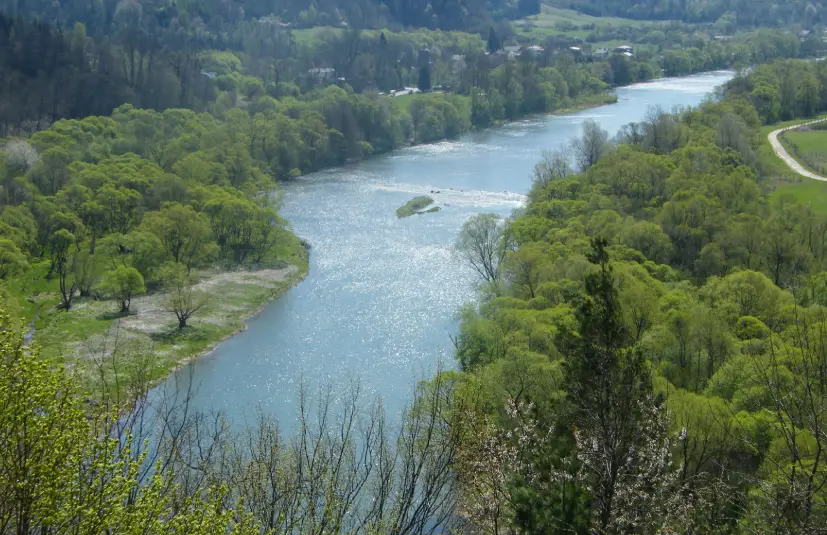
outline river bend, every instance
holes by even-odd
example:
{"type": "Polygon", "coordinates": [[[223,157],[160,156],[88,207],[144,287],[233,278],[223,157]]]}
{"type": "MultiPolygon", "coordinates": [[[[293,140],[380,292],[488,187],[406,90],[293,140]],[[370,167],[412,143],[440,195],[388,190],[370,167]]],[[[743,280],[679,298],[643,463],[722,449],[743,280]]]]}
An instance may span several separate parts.
{"type": "Polygon", "coordinates": [[[634,85],[618,90],[619,103],[572,114],[539,116],[481,132],[470,133],[458,140],[413,147],[351,165],[306,176],[286,185],[282,214],[291,222],[296,233],[312,244],[309,274],[306,279],[250,321],[248,329],[219,346],[216,350],[176,374],[185,383],[191,376],[195,384],[194,409],[223,412],[232,422],[251,422],[259,409],[277,416],[285,429],[295,422],[297,392],[302,380],[311,392],[328,383],[338,395],[358,380],[364,396],[381,396],[389,414],[397,413],[405,403],[417,378],[430,376],[440,360],[448,367],[455,366],[449,335],[457,331],[457,309],[475,299],[474,275],[454,259],[450,248],[463,222],[474,213],[493,212],[506,216],[521,205],[531,184],[532,169],[544,150],[559,148],[579,133],[581,122],[592,118],[613,134],[626,123],[641,120],[650,106],[672,107],[696,105],[733,75],[727,71],[634,85]],[[394,211],[413,196],[424,194],[434,197],[442,211],[398,220],[394,211]]]}

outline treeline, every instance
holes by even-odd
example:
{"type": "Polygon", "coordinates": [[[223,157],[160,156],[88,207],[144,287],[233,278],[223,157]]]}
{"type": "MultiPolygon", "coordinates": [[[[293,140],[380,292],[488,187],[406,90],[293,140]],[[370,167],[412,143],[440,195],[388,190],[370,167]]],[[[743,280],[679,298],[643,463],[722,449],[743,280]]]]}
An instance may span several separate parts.
{"type": "Polygon", "coordinates": [[[760,26],[775,27],[794,24],[810,27],[827,22],[827,5],[821,1],[737,0],[645,0],[632,3],[621,0],[554,0],[554,4],[575,9],[594,16],[605,16],[610,15],[637,19],[672,20],[713,23],[722,20],[726,22],[731,20],[741,27],[756,27],[760,26]]]}
{"type": "MultiPolygon", "coordinates": [[[[581,104],[600,104],[614,102],[617,98],[609,93],[610,84],[597,77],[601,70],[592,64],[577,63],[568,53],[545,61],[526,55],[514,60],[506,60],[494,67],[487,56],[481,55],[464,65],[465,72],[461,74],[463,84],[467,84],[468,95],[444,93],[393,97],[397,99],[412,98],[407,110],[399,108],[404,125],[410,120],[413,142],[422,143],[454,138],[472,128],[485,128],[501,122],[514,120],[529,114],[544,113],[581,104]]],[[[645,80],[652,71],[638,71],[635,67],[629,67],[625,73],[630,79],[642,72],[645,80]]]]}
{"type": "Polygon", "coordinates": [[[744,68],[754,65],[764,64],[782,58],[804,58],[814,57],[824,50],[824,43],[819,39],[801,41],[797,36],[785,32],[769,30],[760,30],[753,33],[747,33],[736,37],[730,41],[702,40],[687,38],[675,47],[664,47],[660,63],[666,76],[676,76],[699,71],[737,67],[744,68]]]}
{"type": "Polygon", "coordinates": [[[769,124],[782,120],[810,117],[827,109],[827,65],[820,61],[811,62],[797,61],[783,61],[757,66],[744,76],[738,77],[727,84],[725,91],[730,95],[741,95],[747,97],[754,106],[763,122],[769,124]]]}
{"type": "MultiPolygon", "coordinates": [[[[815,58],[825,50],[824,42],[818,37],[803,39],[787,32],[766,29],[739,34],[728,40],[717,40],[705,32],[696,32],[687,27],[679,26],[642,32],[638,30],[620,35],[600,33],[596,30],[584,40],[566,35],[549,36],[540,41],[541,49],[521,52],[520,59],[532,59],[539,67],[553,67],[562,72],[561,65],[571,59],[588,65],[590,74],[611,85],[623,85],[664,75],[677,76],[718,69],[740,68],[784,58],[815,58]],[[622,39],[632,44],[641,43],[649,46],[637,47],[632,58],[609,53],[595,57],[602,41],[622,39]],[[582,55],[571,55],[570,46],[579,47],[582,55]]],[[[510,28],[492,27],[486,33],[484,42],[474,35],[460,33],[422,32],[399,34],[380,32],[331,32],[323,35],[315,46],[306,51],[308,60],[303,63],[283,62],[281,72],[288,78],[310,82],[301,70],[305,64],[329,66],[357,91],[388,90],[418,85],[422,67],[428,65],[431,85],[445,87],[462,94],[471,94],[471,89],[492,70],[504,63],[503,47],[513,47],[519,40],[510,28]]],[[[256,70],[256,76],[266,77],[266,70],[256,70]]]]}
{"type": "Polygon", "coordinates": [[[19,17],[10,17],[0,12],[0,125],[0,138],[19,132],[31,132],[39,130],[62,118],[80,118],[91,115],[109,115],[115,107],[125,103],[147,108],[163,109],[171,107],[201,107],[215,97],[209,80],[203,77],[194,51],[185,49],[161,51],[124,34],[115,39],[91,39],[81,24],[68,31],[57,30],[50,22],[32,22],[19,17]]]}
{"type": "Polygon", "coordinates": [[[471,127],[484,128],[500,122],[513,120],[531,113],[544,113],[582,103],[614,101],[614,97],[608,93],[610,85],[598,78],[591,65],[577,64],[570,55],[560,55],[545,67],[534,58],[528,56],[502,62],[499,66],[492,68],[484,55],[479,63],[468,65],[467,83],[477,83],[467,89],[470,96],[438,94],[415,96],[408,110],[410,114],[416,143],[455,137],[471,127]]]}
{"type": "MultiPolygon", "coordinates": [[[[465,514],[488,532],[547,533],[819,533],[827,523],[827,465],[825,461],[827,400],[827,352],[821,344],[827,322],[824,292],[827,216],[789,198],[766,195],[754,154],[763,117],[750,101],[756,96],[732,89],[747,86],[756,73],[734,79],[724,99],[672,114],[653,109],[646,121],[626,126],[614,142],[592,122],[567,153],[549,154],[538,169],[526,209],[508,222],[490,214],[468,220],[457,242],[457,252],[479,275],[487,296],[481,306],[466,308],[455,344],[462,371],[455,394],[478,409],[465,419],[477,435],[465,442],[471,453],[457,475],[465,493],[465,514]]],[[[764,69],[816,69],[812,64],[782,63],[764,69]]]]}

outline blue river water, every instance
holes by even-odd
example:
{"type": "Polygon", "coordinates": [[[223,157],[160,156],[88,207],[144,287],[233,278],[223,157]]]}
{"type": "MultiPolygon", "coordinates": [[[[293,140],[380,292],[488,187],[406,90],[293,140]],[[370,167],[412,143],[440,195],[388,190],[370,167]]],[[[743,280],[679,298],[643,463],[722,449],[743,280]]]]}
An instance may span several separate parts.
{"type": "Polygon", "coordinates": [[[464,221],[475,213],[492,212],[506,216],[519,207],[531,185],[532,170],[544,151],[562,147],[580,132],[582,121],[592,118],[614,135],[622,125],[642,119],[651,105],[667,109],[698,104],[733,75],[725,71],[635,85],[618,90],[619,103],[572,114],[539,116],[438,144],[413,147],[344,167],[309,175],[286,185],[282,214],[291,222],[296,233],[312,244],[309,273],[306,279],[249,322],[249,328],[176,374],[179,386],[193,380],[193,410],[223,413],[232,423],[252,422],[258,410],[275,415],[286,430],[296,422],[299,385],[303,383],[311,393],[329,385],[335,398],[358,384],[365,400],[380,396],[389,415],[400,413],[418,379],[431,376],[440,361],[445,368],[456,367],[449,335],[457,333],[457,309],[476,299],[475,276],[454,258],[451,247],[464,221]],[[394,210],[416,195],[432,195],[442,211],[398,220],[394,210]]]}

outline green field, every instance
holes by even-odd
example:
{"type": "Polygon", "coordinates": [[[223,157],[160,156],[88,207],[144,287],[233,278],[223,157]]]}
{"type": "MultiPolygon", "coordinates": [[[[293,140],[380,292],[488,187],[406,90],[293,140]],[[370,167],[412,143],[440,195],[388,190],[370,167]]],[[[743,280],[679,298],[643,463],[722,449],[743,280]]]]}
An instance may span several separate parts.
{"type": "Polygon", "coordinates": [[[782,142],[789,153],[800,163],[807,168],[816,173],[824,175],[827,174],[827,130],[811,130],[807,131],[793,131],[785,132],[781,137],[782,142]]]}
{"type": "Polygon", "coordinates": [[[655,23],[654,21],[628,19],[617,17],[597,17],[572,10],[560,8],[543,4],[540,14],[529,17],[527,18],[533,21],[539,26],[550,27],[560,23],[565,23],[575,25],[585,25],[594,24],[600,26],[629,26],[640,27],[655,23]]]}
{"type": "Polygon", "coordinates": [[[637,20],[614,17],[596,17],[575,11],[551,6],[543,4],[540,14],[528,17],[522,20],[514,22],[514,28],[522,35],[540,38],[550,35],[566,35],[572,37],[586,38],[590,32],[590,30],[580,28],[585,25],[594,25],[600,27],[644,27],[656,24],[656,21],[637,20]],[[577,29],[566,30],[566,27],[577,27],[577,29]]]}
{"type": "MultiPolygon", "coordinates": [[[[380,30],[360,30],[362,38],[374,38],[379,39],[380,34],[384,33],[387,39],[401,38],[418,48],[426,48],[430,47],[441,48],[454,45],[464,48],[476,46],[483,47],[484,43],[480,36],[476,34],[458,31],[449,31],[418,29],[412,31],[396,32],[386,29],[380,30]]],[[[342,36],[346,29],[333,27],[320,26],[306,29],[292,29],[292,35],[298,45],[312,47],[319,44],[328,35],[342,36]]]]}
{"type": "MultiPolygon", "coordinates": [[[[758,160],[757,164],[761,175],[764,181],[764,187],[772,191],[771,199],[782,197],[790,197],[820,213],[827,213],[827,183],[804,178],[791,171],[773,152],[767,139],[769,133],[780,128],[793,125],[803,121],[796,120],[764,127],[761,131],[761,142],[756,152],[758,160]]],[[[792,133],[806,137],[814,133],[813,140],[821,139],[821,147],[827,150],[827,131],[803,133],[792,133]]],[[[805,146],[809,147],[817,142],[804,141],[805,146]]]]}
{"type": "Polygon", "coordinates": [[[810,207],[813,211],[823,214],[827,214],[827,183],[802,178],[800,182],[780,184],[776,189],[771,196],[771,200],[783,197],[791,198],[803,205],[810,207]]]}

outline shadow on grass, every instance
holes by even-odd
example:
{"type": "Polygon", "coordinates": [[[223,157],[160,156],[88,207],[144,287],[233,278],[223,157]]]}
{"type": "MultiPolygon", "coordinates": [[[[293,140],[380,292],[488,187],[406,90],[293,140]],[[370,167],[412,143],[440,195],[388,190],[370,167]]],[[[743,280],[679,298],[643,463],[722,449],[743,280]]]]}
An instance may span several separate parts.
{"type": "Polygon", "coordinates": [[[118,310],[116,311],[110,311],[104,312],[98,315],[95,319],[102,320],[113,320],[122,318],[130,316],[136,313],[132,311],[124,311],[118,310]]]}
{"type": "Polygon", "coordinates": [[[168,344],[179,344],[187,342],[201,342],[209,340],[212,334],[211,331],[190,325],[180,330],[177,326],[173,328],[165,331],[153,333],[149,335],[154,342],[168,344]]]}

